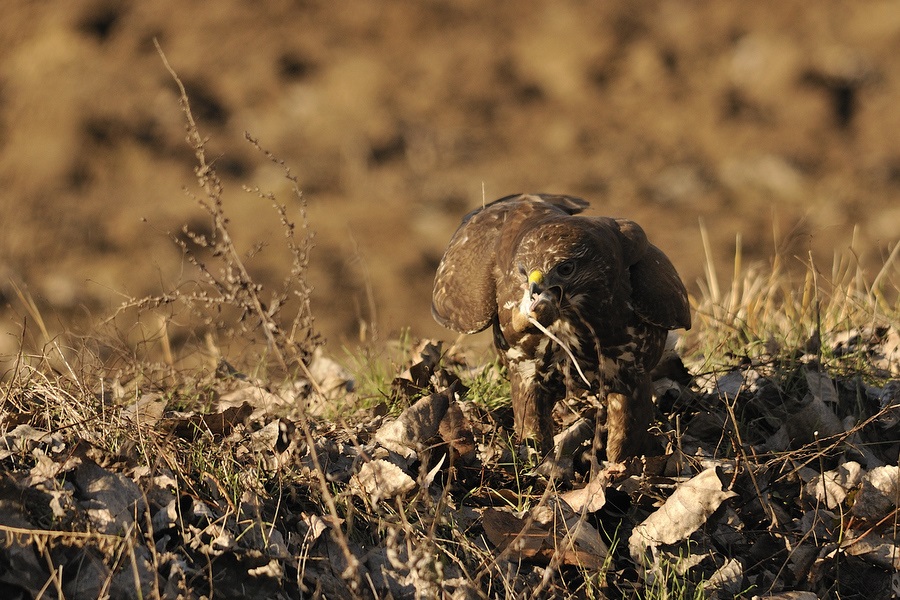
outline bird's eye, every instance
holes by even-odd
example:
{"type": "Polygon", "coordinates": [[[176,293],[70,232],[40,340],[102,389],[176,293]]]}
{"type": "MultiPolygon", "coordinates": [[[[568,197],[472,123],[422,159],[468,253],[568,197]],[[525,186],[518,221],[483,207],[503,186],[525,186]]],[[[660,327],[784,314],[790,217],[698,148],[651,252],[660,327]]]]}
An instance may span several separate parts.
{"type": "Polygon", "coordinates": [[[558,275],[565,278],[570,276],[574,273],[575,269],[575,265],[574,261],[565,261],[556,266],[556,271],[558,275]]]}

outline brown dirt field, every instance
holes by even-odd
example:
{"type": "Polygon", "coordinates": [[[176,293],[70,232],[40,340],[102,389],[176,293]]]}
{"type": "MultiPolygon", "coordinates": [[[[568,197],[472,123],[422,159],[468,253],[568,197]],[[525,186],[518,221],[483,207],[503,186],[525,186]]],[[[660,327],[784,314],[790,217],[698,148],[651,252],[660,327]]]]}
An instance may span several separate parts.
{"type": "Polygon", "coordinates": [[[153,46],[156,37],[187,86],[199,123],[228,187],[226,201],[235,234],[246,248],[262,239],[274,246],[250,262],[260,281],[279,281],[289,266],[276,249],[281,235],[275,214],[240,185],[260,186],[295,204],[280,174],[243,139],[247,130],[298,173],[317,238],[312,263],[316,320],[332,344],[356,340],[361,320],[374,320],[384,340],[408,325],[415,335],[451,336],[430,320],[430,294],[434,268],[461,215],[481,202],[523,190],[568,193],[589,199],[594,213],[634,218],[670,256],[693,291],[705,265],[698,220],[706,222],[721,277],[727,281],[736,234],[742,236],[745,259],[769,261],[777,246],[786,256],[806,260],[811,251],[827,279],[834,254],[852,247],[873,276],[900,236],[900,9],[894,0],[719,2],[668,1],[548,2],[411,1],[338,3],[317,0],[201,3],[76,0],[40,2],[11,0],[0,23],[0,268],[5,352],[21,332],[22,312],[10,281],[26,286],[51,324],[106,313],[124,297],[158,292],[181,278],[185,263],[165,232],[190,222],[204,229],[203,214],[181,188],[196,188],[174,85],[153,46]]]}

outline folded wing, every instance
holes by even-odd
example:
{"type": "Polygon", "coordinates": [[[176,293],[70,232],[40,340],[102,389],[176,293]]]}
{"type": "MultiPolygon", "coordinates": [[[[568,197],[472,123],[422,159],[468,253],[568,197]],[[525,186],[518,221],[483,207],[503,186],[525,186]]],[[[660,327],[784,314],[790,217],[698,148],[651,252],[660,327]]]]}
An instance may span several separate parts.
{"type": "Polygon", "coordinates": [[[582,211],[589,203],[576,197],[557,195],[530,195],[518,194],[500,199],[467,214],[452,238],[438,268],[434,284],[432,310],[434,317],[441,325],[462,333],[475,333],[486,328],[497,313],[496,282],[501,273],[513,266],[498,263],[498,249],[503,241],[519,235],[529,222],[555,214],[575,214],[582,211]]]}

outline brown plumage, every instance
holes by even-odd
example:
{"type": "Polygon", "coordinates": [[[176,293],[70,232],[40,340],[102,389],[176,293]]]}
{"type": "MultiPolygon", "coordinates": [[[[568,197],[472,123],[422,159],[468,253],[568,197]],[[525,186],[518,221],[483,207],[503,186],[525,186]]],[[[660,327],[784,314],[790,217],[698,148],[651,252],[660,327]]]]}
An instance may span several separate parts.
{"type": "Polygon", "coordinates": [[[615,462],[643,453],[653,412],[649,374],[661,357],[668,330],[691,327],[686,291],[673,265],[659,249],[649,243],[642,229],[632,220],[577,216],[588,204],[577,197],[539,194],[508,196],[468,213],[452,238],[436,273],[432,312],[439,323],[458,332],[475,333],[493,325],[495,344],[509,370],[516,433],[522,441],[533,440],[545,451],[549,450],[553,434],[551,408],[571,387],[589,388],[607,403],[607,459],[615,462]],[[561,343],[575,356],[577,367],[561,343]],[[553,335],[548,336],[533,320],[553,335]]]}

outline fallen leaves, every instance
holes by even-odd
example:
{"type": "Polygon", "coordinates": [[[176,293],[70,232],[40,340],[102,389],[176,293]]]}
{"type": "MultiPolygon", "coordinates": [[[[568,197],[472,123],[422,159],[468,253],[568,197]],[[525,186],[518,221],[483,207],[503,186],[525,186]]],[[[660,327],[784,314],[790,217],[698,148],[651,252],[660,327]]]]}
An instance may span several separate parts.
{"type": "Polygon", "coordinates": [[[273,388],[234,373],[199,390],[142,391],[66,427],[46,427],[45,412],[19,413],[0,434],[0,582],[35,596],[50,588],[70,599],[107,596],[218,597],[498,597],[505,596],[584,597],[588,588],[596,595],[702,593],[720,598],[754,594],[802,598],[804,592],[848,597],[865,588],[868,600],[884,597],[864,585],[889,591],[892,573],[900,569],[897,538],[900,438],[895,379],[866,381],[829,375],[813,358],[781,370],[756,363],[691,380],[682,374],[655,383],[661,415],[655,426],[670,443],[665,456],[634,461],[625,472],[592,471],[592,443],[604,425],[597,397],[568,397],[556,441],[557,457],[537,466],[525,465],[507,434],[508,408],[480,405],[444,361],[441,345],[425,343],[416,361],[392,382],[392,413],[384,405],[328,418],[330,402],[352,397],[354,386],[337,365],[320,356],[317,368],[331,383],[321,386],[301,381],[273,388]],[[93,422],[118,432],[117,445],[102,446],[103,438],[91,437],[93,422]]]}
{"type": "Polygon", "coordinates": [[[385,448],[397,453],[406,458],[413,458],[429,442],[436,436],[440,428],[440,424],[446,415],[453,393],[449,390],[432,394],[422,398],[401,413],[397,419],[386,423],[375,433],[375,441],[385,448]]]}
{"type": "Polygon", "coordinates": [[[836,469],[827,471],[823,473],[814,475],[806,487],[806,492],[829,509],[836,509],[846,500],[849,493],[858,486],[862,475],[862,467],[856,461],[849,461],[836,469]]]}
{"type": "Polygon", "coordinates": [[[195,439],[204,435],[209,435],[215,437],[222,437],[231,434],[235,427],[249,417],[254,410],[252,405],[245,401],[239,406],[230,407],[221,412],[211,413],[177,415],[162,421],[161,427],[171,430],[176,436],[186,439],[195,439]]]}
{"type": "Polygon", "coordinates": [[[407,474],[398,466],[383,459],[377,459],[363,464],[359,471],[351,478],[351,484],[362,494],[371,498],[372,502],[377,503],[384,499],[389,499],[413,490],[416,485],[415,480],[407,474]]]}
{"type": "Polygon", "coordinates": [[[606,488],[609,484],[609,478],[608,473],[600,472],[584,486],[561,493],[559,497],[577,513],[593,513],[602,509],[606,502],[606,488]]]}
{"type": "Polygon", "coordinates": [[[578,513],[562,499],[552,499],[546,503],[535,507],[524,517],[518,517],[509,512],[490,508],[482,514],[482,523],[487,537],[506,560],[518,561],[523,560],[544,565],[551,564],[575,566],[595,572],[604,566],[609,550],[598,530],[585,520],[586,513],[578,513]]]}
{"type": "Polygon", "coordinates": [[[896,509],[900,500],[900,468],[896,466],[882,466],[871,470],[862,477],[860,486],[850,513],[857,517],[868,521],[877,522],[889,515],[896,509]]]}
{"type": "Polygon", "coordinates": [[[736,496],[736,492],[723,490],[721,481],[715,468],[709,468],[678,486],[673,493],[660,508],[635,527],[629,541],[632,556],[639,565],[646,549],[665,544],[673,544],[685,539],[700,528],[725,500],[736,496]]]}

